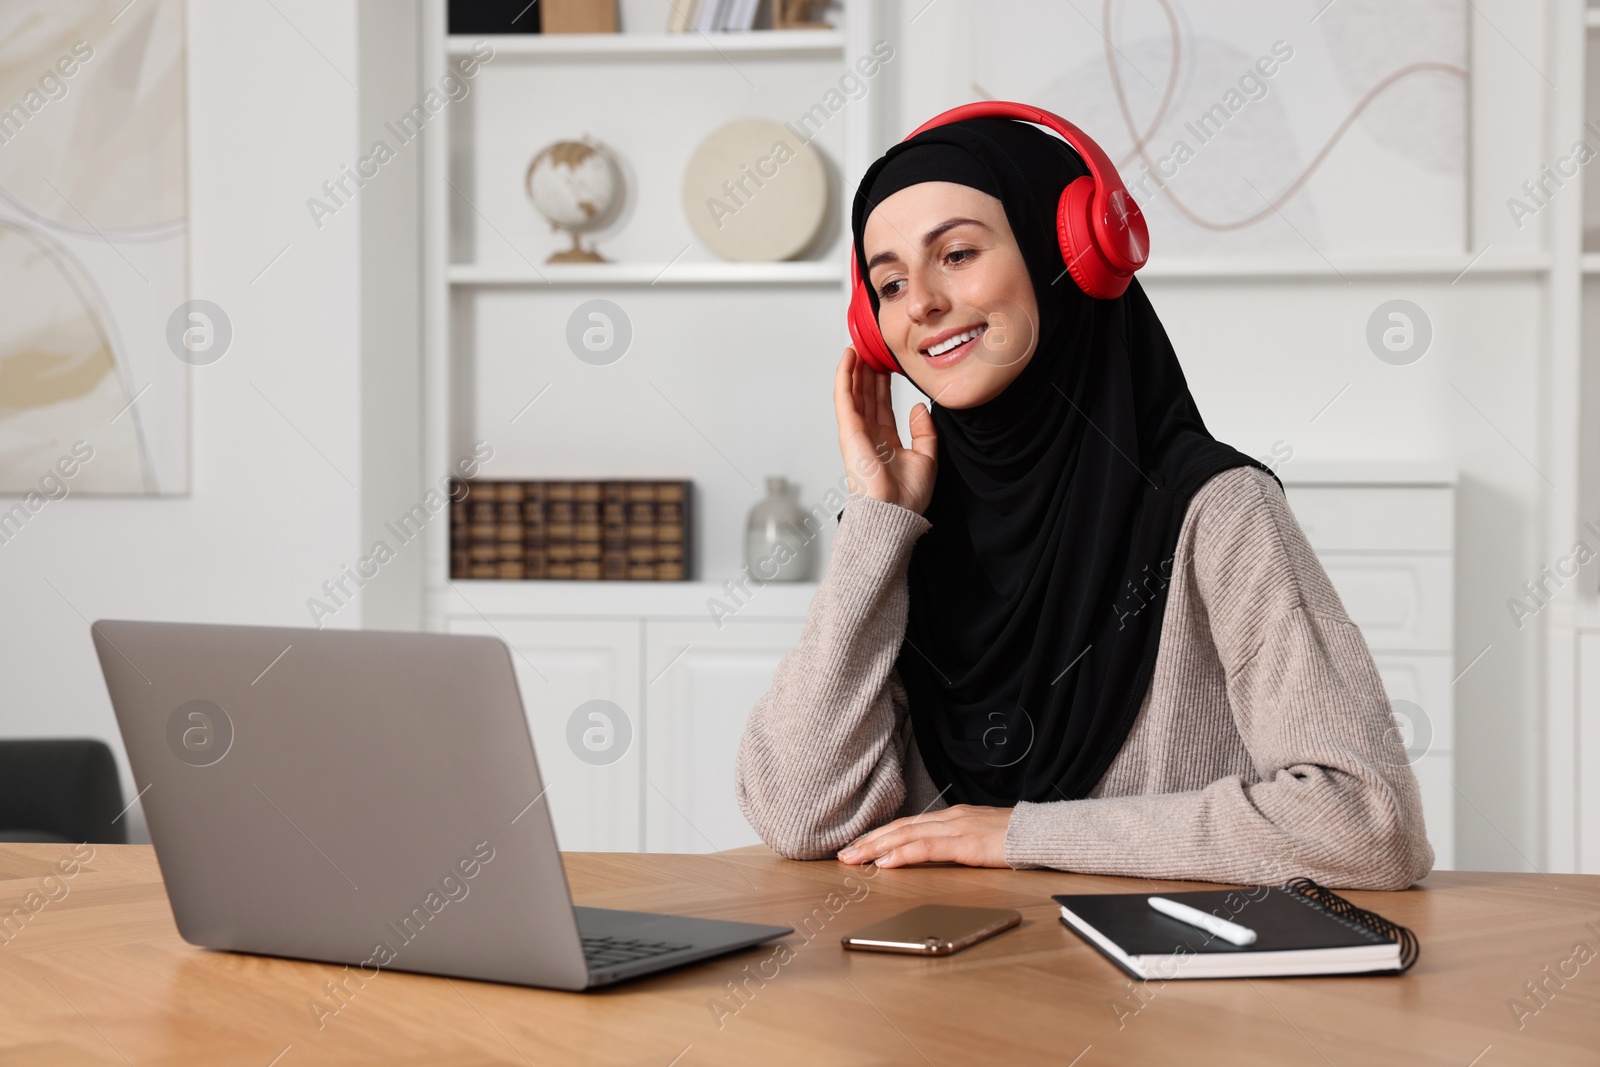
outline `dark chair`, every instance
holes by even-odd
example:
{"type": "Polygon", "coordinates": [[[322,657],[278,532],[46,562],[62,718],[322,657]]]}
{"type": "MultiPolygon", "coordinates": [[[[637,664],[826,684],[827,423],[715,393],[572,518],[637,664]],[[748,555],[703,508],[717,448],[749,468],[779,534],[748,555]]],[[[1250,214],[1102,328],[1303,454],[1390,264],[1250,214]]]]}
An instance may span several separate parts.
{"type": "Polygon", "coordinates": [[[110,748],[103,741],[90,739],[0,740],[0,841],[127,843],[127,821],[119,817],[125,809],[116,764],[110,748]]]}

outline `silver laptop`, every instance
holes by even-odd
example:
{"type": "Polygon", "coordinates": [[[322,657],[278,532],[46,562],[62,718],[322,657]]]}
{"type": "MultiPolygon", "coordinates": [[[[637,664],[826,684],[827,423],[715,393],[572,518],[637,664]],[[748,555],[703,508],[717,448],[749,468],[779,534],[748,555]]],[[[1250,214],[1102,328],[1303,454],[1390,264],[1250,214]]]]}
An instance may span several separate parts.
{"type": "Polygon", "coordinates": [[[197,946],[347,964],[364,978],[392,969],[572,990],[589,989],[748,947],[794,932],[788,927],[573,906],[549,813],[567,798],[545,793],[508,648],[492,637],[99,620],[90,627],[180,934],[197,946]]]}

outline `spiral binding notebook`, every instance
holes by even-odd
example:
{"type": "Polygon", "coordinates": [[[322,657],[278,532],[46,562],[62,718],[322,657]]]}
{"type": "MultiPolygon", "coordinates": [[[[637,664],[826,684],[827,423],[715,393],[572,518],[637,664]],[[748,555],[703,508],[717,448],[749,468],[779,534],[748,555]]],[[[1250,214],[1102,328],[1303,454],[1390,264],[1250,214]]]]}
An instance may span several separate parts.
{"type": "Polygon", "coordinates": [[[1280,886],[1156,894],[1255,930],[1256,942],[1241,947],[1153,909],[1147,893],[1057,895],[1052,898],[1061,905],[1061,921],[1127,973],[1138,979],[1170,979],[1343,974],[1402,974],[1413,965],[1420,951],[1413,932],[1358,906],[1304,876],[1280,886]]]}

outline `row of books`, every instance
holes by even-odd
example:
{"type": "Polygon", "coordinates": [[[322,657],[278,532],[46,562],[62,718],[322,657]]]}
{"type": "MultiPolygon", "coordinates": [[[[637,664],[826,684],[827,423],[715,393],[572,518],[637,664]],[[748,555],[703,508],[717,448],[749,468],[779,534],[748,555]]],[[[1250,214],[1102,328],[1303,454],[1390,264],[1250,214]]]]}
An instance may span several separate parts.
{"type": "Polygon", "coordinates": [[[467,480],[452,488],[450,548],[452,579],[685,580],[689,579],[691,482],[665,480],[515,481],[467,480]]]}
{"type": "Polygon", "coordinates": [[[669,18],[668,32],[685,32],[696,30],[703,33],[722,32],[745,32],[753,29],[761,0],[674,0],[669,18]]]}

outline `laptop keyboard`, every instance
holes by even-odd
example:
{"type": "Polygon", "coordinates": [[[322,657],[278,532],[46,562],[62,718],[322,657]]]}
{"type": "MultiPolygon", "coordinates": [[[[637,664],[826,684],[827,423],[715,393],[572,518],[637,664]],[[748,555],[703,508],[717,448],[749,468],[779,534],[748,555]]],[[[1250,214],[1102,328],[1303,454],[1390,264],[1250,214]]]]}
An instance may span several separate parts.
{"type": "Polygon", "coordinates": [[[581,940],[586,961],[591,970],[605,969],[689,948],[691,944],[617,938],[610,936],[583,936],[581,940]]]}

